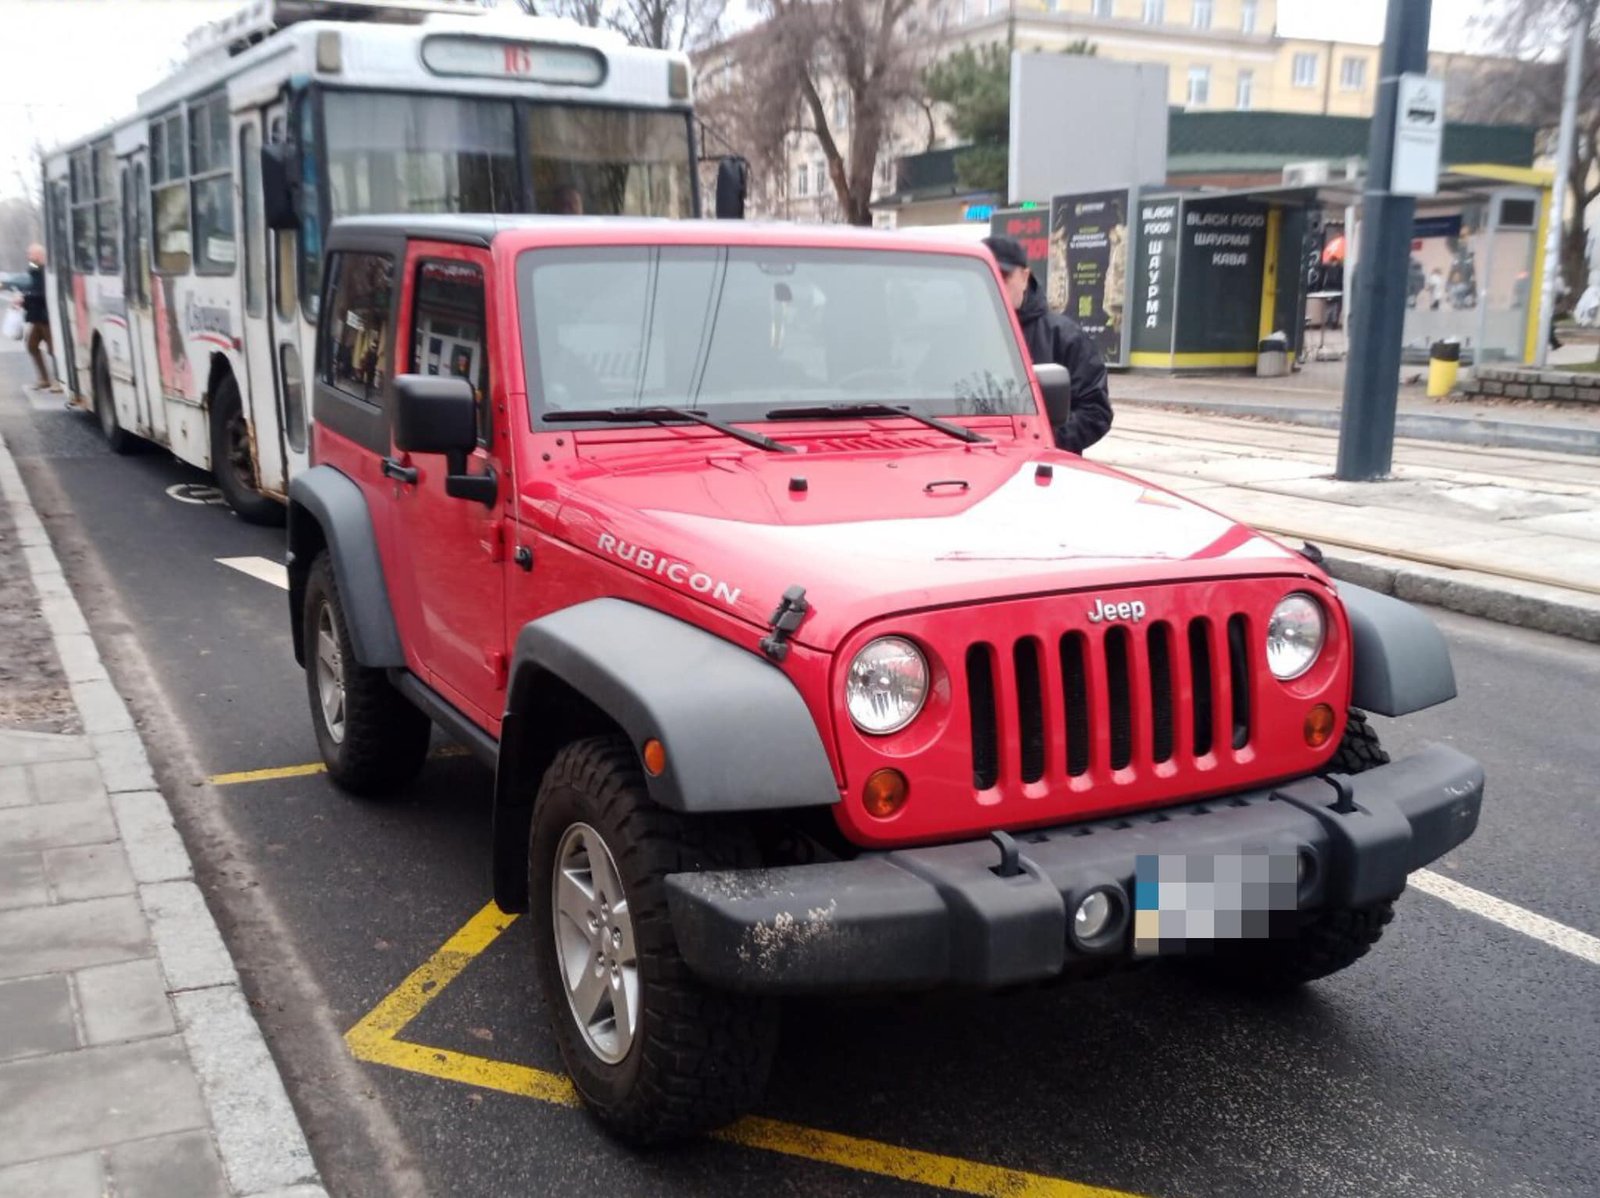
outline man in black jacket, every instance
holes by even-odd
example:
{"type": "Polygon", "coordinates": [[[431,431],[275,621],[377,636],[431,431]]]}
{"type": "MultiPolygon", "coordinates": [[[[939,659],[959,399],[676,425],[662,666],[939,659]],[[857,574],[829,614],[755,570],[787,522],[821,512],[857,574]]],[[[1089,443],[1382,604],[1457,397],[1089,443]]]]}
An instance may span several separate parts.
{"type": "Polygon", "coordinates": [[[997,236],[984,239],[1003,277],[1007,298],[1015,308],[1033,363],[1056,363],[1066,368],[1071,380],[1071,409],[1064,419],[1050,413],[1057,447],[1078,454],[1101,439],[1111,427],[1113,417],[1109,397],[1107,372],[1102,358],[1092,341],[1076,323],[1064,315],[1050,312],[1031,272],[1022,246],[1014,239],[997,236]]]}

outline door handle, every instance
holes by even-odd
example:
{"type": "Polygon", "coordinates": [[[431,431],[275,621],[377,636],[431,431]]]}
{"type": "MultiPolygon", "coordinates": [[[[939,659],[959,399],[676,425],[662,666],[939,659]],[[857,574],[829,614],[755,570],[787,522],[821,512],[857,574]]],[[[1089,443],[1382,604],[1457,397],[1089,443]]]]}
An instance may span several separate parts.
{"type": "Polygon", "coordinates": [[[386,476],[408,485],[415,485],[419,478],[419,472],[417,468],[401,464],[396,458],[386,457],[381,462],[382,473],[386,476]]]}

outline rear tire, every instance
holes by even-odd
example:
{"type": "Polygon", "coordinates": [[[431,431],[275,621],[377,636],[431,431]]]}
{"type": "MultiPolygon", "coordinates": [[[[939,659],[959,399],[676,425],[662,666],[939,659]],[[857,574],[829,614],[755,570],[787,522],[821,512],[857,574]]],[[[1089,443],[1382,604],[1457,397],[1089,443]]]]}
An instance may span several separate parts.
{"type": "Polygon", "coordinates": [[[758,865],[754,844],[737,823],[714,817],[688,817],[660,808],[650,799],[634,748],[622,737],[597,737],[572,743],[557,754],[539,788],[530,840],[530,915],[535,931],[535,961],[542,992],[567,1070],[593,1116],[619,1139],[645,1146],[697,1135],[732,1122],[758,1101],[764,1089],[777,1041],[777,1002],[709,988],[695,979],[676,949],[664,882],[669,873],[758,865]],[[599,983],[584,987],[591,969],[599,983]]]}
{"type": "Polygon", "coordinates": [[[431,720],[393,687],[384,671],[363,666],[355,658],[331,560],[324,550],[315,559],[308,576],[302,615],[307,689],[315,732],[329,776],[341,789],[365,797],[387,797],[413,779],[423,766],[428,752],[431,720]]]}
{"type": "Polygon", "coordinates": [[[115,455],[128,455],[137,447],[137,438],[121,427],[116,411],[113,388],[107,361],[103,351],[97,347],[94,353],[91,370],[94,410],[109,449],[115,455]]]}
{"type": "Polygon", "coordinates": [[[229,373],[217,386],[212,398],[210,427],[212,472],[218,487],[229,505],[241,520],[255,525],[282,526],[286,521],[285,505],[259,491],[251,448],[251,439],[236,380],[229,373]]]}
{"type": "MultiPolygon", "coordinates": [[[[1215,955],[1200,959],[1205,970],[1233,985],[1265,992],[1287,991],[1346,969],[1361,959],[1378,943],[1386,926],[1394,919],[1394,898],[1366,906],[1317,912],[1305,918],[1296,935],[1286,939],[1220,942],[1215,955]]],[[[1326,772],[1357,774],[1391,761],[1363,712],[1351,708],[1344,736],[1326,772]]]]}

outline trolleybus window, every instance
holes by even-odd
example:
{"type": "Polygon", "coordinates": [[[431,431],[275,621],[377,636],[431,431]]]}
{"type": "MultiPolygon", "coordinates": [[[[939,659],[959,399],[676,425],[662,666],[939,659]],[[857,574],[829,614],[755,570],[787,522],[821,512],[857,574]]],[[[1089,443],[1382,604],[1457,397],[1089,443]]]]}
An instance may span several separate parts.
{"type": "Polygon", "coordinates": [[[262,214],[262,185],[258,128],[253,122],[241,127],[239,151],[243,179],[242,196],[244,247],[245,306],[248,316],[260,316],[264,308],[266,232],[262,214]]]}
{"type": "Polygon", "coordinates": [[[92,152],[88,146],[72,154],[70,162],[71,228],[72,262],[74,270],[80,273],[92,273],[95,268],[96,242],[94,222],[92,152]]]}
{"type": "Polygon", "coordinates": [[[189,198],[182,111],[176,110],[152,120],[150,125],[151,199],[155,227],[154,250],[154,266],[157,271],[172,273],[186,273],[190,266],[189,198]]]}
{"type": "Polygon", "coordinates": [[[228,108],[225,93],[219,91],[189,105],[190,162],[194,241],[193,246],[195,272],[199,274],[230,274],[236,262],[228,108]]]}
{"type": "Polygon", "coordinates": [[[331,215],[380,212],[447,212],[512,213],[520,209],[512,104],[504,102],[393,94],[334,93],[323,98],[331,215]]]}
{"type": "Polygon", "coordinates": [[[681,113],[545,104],[530,105],[528,120],[529,151],[537,212],[689,218],[694,214],[687,118],[681,113]]]}
{"type": "Polygon", "coordinates": [[[97,229],[97,256],[99,273],[116,274],[120,272],[119,238],[117,225],[119,220],[114,157],[111,142],[107,140],[95,145],[93,149],[95,212],[95,221],[97,229]]]}

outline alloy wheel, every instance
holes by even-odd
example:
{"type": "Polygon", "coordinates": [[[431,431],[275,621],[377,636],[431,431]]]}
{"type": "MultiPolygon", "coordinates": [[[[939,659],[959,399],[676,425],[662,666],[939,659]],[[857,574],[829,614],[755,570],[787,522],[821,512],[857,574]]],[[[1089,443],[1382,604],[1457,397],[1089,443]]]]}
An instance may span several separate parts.
{"type": "Polygon", "coordinates": [[[552,902],[556,953],[569,1007],[589,1049],[606,1064],[617,1064],[626,1057],[638,1030],[640,1002],[636,941],[630,913],[614,858],[598,833],[589,824],[577,823],[568,828],[557,847],[552,902]]]}

